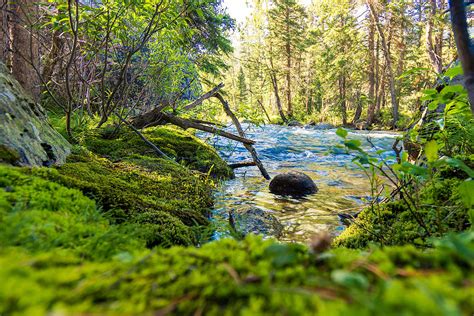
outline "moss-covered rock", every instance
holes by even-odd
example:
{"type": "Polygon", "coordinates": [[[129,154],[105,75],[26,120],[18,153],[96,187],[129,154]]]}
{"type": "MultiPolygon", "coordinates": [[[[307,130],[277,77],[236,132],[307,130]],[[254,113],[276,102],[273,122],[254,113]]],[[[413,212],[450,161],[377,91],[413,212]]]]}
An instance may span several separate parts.
{"type": "Polygon", "coordinates": [[[113,163],[84,150],[80,150],[68,158],[68,162],[54,171],[43,169],[35,169],[24,171],[58,183],[67,187],[79,189],[87,196],[97,201],[106,217],[115,224],[119,224],[128,222],[137,223],[149,246],[179,244],[188,245],[197,243],[196,232],[189,226],[208,225],[208,211],[212,203],[212,184],[205,180],[202,174],[191,172],[187,169],[163,159],[140,157],[133,158],[148,164],[150,169],[128,162],[113,163]],[[145,219],[144,214],[151,216],[154,220],[145,219]],[[147,223],[142,227],[141,222],[147,223]]]}
{"type": "MultiPolygon", "coordinates": [[[[168,155],[172,157],[189,168],[218,177],[230,177],[234,174],[224,161],[220,158],[215,149],[196,137],[178,128],[165,126],[147,128],[143,130],[144,136],[156,145],[168,155]]],[[[132,155],[138,155],[156,158],[156,153],[134,133],[124,128],[117,130],[113,127],[107,127],[87,134],[83,140],[84,145],[94,152],[113,161],[118,161],[123,159],[132,155]]]]}
{"type": "Polygon", "coordinates": [[[55,164],[62,164],[65,160],[70,151],[70,144],[56,131],[47,123],[46,116],[41,107],[32,100],[22,88],[20,84],[14,79],[6,68],[4,64],[0,62],[0,162],[4,162],[16,165],[47,166],[55,164]]]}

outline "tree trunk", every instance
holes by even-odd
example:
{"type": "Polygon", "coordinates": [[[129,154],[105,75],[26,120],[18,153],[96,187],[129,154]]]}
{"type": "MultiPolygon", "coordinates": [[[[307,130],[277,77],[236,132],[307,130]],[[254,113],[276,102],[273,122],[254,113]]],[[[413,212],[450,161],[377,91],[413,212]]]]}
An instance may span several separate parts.
{"type": "Polygon", "coordinates": [[[451,22],[459,58],[460,59],[464,74],[464,81],[465,87],[468,92],[469,100],[472,113],[474,113],[474,45],[471,40],[469,34],[466,14],[464,2],[463,0],[449,0],[451,16],[451,22]]]}
{"type": "Polygon", "coordinates": [[[10,33],[8,21],[8,0],[0,0],[0,55],[0,59],[5,65],[9,66],[11,62],[9,56],[10,56],[9,51],[9,45],[10,47],[9,41],[10,33]]]}
{"type": "Polygon", "coordinates": [[[39,67],[39,53],[38,44],[33,32],[32,18],[34,18],[36,8],[33,0],[19,0],[10,3],[10,8],[12,12],[12,46],[13,50],[12,61],[12,72],[15,78],[19,81],[22,86],[35,100],[39,100],[40,91],[39,76],[34,67],[39,67]]]}
{"type": "Polygon", "coordinates": [[[362,103],[360,97],[360,91],[357,91],[356,95],[355,95],[356,109],[355,114],[353,119],[352,124],[356,124],[359,119],[360,119],[362,112],[362,103]]]}
{"type": "Polygon", "coordinates": [[[426,47],[428,54],[432,67],[436,73],[440,74],[442,71],[442,58],[440,54],[440,50],[439,46],[434,43],[433,38],[434,19],[437,12],[437,5],[436,0],[430,0],[429,16],[427,20],[426,29],[426,47]]]}
{"type": "Polygon", "coordinates": [[[369,61],[368,82],[369,80],[368,104],[369,104],[367,112],[367,126],[371,125],[373,121],[375,108],[376,104],[376,101],[374,97],[375,93],[375,58],[374,54],[375,38],[375,28],[373,18],[370,18],[370,22],[368,39],[369,61]]]}
{"type": "Polygon", "coordinates": [[[278,110],[280,116],[284,123],[287,123],[288,120],[287,119],[283,111],[283,110],[280,97],[279,94],[278,88],[278,84],[276,76],[273,72],[270,76],[271,76],[272,83],[275,97],[276,101],[277,110],[278,110]]]}
{"type": "Polygon", "coordinates": [[[51,44],[51,48],[47,56],[46,56],[42,74],[43,82],[46,84],[51,81],[53,76],[54,70],[56,66],[60,60],[59,56],[62,50],[64,45],[64,41],[61,36],[62,31],[56,30],[52,33],[51,44]]]}
{"type": "Polygon", "coordinates": [[[342,121],[343,125],[347,125],[347,114],[346,95],[346,78],[344,74],[340,76],[339,81],[340,104],[340,108],[342,119],[342,121]]]}
{"type": "Polygon", "coordinates": [[[378,14],[372,2],[374,0],[367,0],[367,3],[372,16],[375,22],[378,31],[382,46],[382,49],[385,57],[387,68],[390,90],[392,109],[392,128],[396,128],[399,117],[398,101],[396,93],[395,80],[393,72],[392,61],[384,34],[378,18],[378,14]]]}
{"type": "Polygon", "coordinates": [[[285,48],[286,52],[287,63],[286,76],[286,84],[287,92],[286,90],[287,98],[287,114],[290,119],[293,115],[292,103],[291,96],[291,48],[290,37],[290,26],[289,7],[287,7],[286,10],[286,28],[287,36],[285,48]]]}

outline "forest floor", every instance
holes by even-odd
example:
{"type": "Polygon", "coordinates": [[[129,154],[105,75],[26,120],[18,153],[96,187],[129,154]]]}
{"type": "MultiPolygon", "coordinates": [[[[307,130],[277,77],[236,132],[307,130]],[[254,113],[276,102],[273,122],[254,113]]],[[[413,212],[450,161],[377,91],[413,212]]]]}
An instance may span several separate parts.
{"type": "MultiPolygon", "coordinates": [[[[210,314],[241,315],[327,313],[332,315],[355,314],[466,315],[474,312],[474,276],[472,272],[474,259],[474,233],[464,227],[468,221],[465,209],[444,227],[453,233],[432,234],[434,238],[419,239],[417,233],[420,229],[406,208],[394,203],[383,208],[384,221],[375,223],[369,211],[361,216],[362,225],[349,229],[329,247],[327,241],[317,238],[308,245],[280,243],[249,235],[244,240],[224,239],[199,246],[211,236],[212,228],[209,224],[209,209],[213,203],[212,192],[218,180],[231,176],[232,172],[212,147],[188,133],[169,127],[145,129],[145,135],[178,162],[159,158],[134,134],[123,130],[117,133],[111,128],[82,131],[66,165],[56,168],[22,168],[0,165],[0,219],[3,228],[0,232],[0,315],[31,315],[56,313],[73,314],[84,313],[124,315],[135,314],[210,314]],[[381,247],[363,227],[375,227],[392,246],[381,247]]],[[[446,172],[444,181],[427,184],[424,198],[433,204],[455,195],[456,174],[446,172]]],[[[424,216],[428,219],[433,213],[426,208],[424,216]]],[[[438,222],[429,223],[435,231],[438,222]]]]}

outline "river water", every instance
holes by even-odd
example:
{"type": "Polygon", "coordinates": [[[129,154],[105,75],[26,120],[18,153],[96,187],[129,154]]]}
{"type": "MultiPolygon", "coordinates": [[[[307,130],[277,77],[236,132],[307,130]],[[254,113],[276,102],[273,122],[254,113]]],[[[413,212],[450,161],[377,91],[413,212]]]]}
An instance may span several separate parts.
{"type": "MultiPolygon", "coordinates": [[[[361,209],[370,197],[370,184],[363,172],[351,160],[356,156],[334,146],[342,143],[341,138],[336,135],[336,129],[322,129],[318,126],[294,127],[273,125],[257,126],[243,123],[248,138],[257,141],[255,147],[265,167],[272,177],[278,174],[292,170],[306,173],[314,180],[319,189],[318,193],[300,199],[278,196],[269,192],[268,187],[269,182],[262,177],[257,167],[251,167],[236,169],[236,177],[222,183],[215,193],[215,204],[212,214],[216,226],[215,239],[228,235],[228,210],[250,206],[255,206],[270,211],[284,225],[284,233],[279,239],[283,241],[305,242],[316,233],[325,230],[336,236],[345,228],[337,213],[351,213],[361,209]]],[[[388,150],[384,155],[389,156],[393,155],[391,148],[398,134],[389,132],[373,131],[349,131],[348,139],[360,139],[365,150],[374,152],[380,149],[388,150]],[[377,148],[372,148],[367,141],[368,136],[377,148]]],[[[217,149],[222,157],[230,163],[251,160],[250,155],[242,145],[217,136],[199,135],[217,149]]],[[[227,131],[236,132],[231,127],[227,131]]]]}

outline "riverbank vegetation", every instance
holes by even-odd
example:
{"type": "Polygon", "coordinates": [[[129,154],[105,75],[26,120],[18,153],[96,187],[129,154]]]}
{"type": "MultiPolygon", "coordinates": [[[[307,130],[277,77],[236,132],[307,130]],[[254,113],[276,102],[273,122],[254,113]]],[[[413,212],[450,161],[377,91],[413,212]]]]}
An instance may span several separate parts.
{"type": "Polygon", "coordinates": [[[237,27],[220,0],[164,1],[37,1],[7,2],[1,9],[1,32],[0,119],[0,315],[89,314],[122,315],[187,315],[346,314],[469,315],[474,312],[474,232],[474,128],[472,112],[472,67],[465,59],[473,51],[463,45],[463,30],[468,32],[465,9],[472,14],[462,1],[398,1],[314,1],[308,7],[293,0],[251,1],[252,14],[238,29],[239,41],[233,51],[229,32],[237,27]],[[300,122],[324,122],[362,128],[406,128],[389,155],[374,148],[367,150],[342,127],[333,131],[341,138],[336,150],[354,155],[353,162],[369,177],[371,194],[361,212],[345,214],[350,224],[334,241],[323,231],[305,244],[280,242],[264,236],[238,234],[213,241],[212,196],[219,183],[236,175],[214,148],[195,135],[196,129],[242,143],[253,159],[246,166],[257,166],[266,180],[270,177],[253,146],[259,139],[248,139],[238,119],[296,125],[300,122]],[[238,133],[224,127],[230,118],[238,133]]]}

